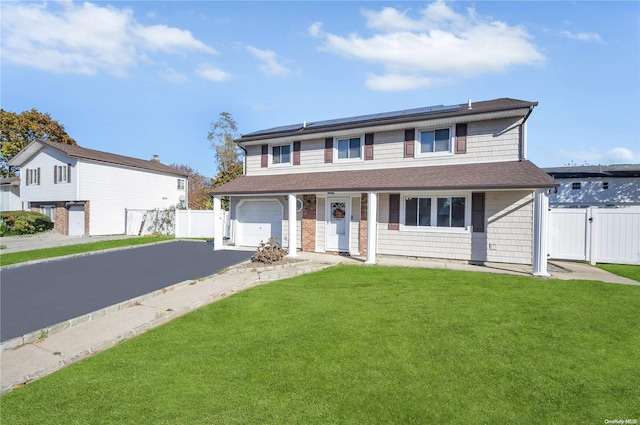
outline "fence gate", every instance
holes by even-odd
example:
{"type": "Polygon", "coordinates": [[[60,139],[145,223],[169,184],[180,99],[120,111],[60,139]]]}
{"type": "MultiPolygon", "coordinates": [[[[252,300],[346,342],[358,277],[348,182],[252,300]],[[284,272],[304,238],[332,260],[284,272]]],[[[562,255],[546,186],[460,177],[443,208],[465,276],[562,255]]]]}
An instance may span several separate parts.
{"type": "Polygon", "coordinates": [[[585,209],[559,208],[549,209],[548,232],[548,243],[549,257],[553,259],[584,260],[594,264],[598,262],[625,264],[640,264],[640,207],[609,209],[591,207],[585,209]]]}

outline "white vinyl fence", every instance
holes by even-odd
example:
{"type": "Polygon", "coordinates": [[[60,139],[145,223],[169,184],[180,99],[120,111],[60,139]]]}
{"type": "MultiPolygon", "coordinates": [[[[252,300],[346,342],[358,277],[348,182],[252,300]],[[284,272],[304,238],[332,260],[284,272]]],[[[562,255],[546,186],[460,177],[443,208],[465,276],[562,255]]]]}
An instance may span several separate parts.
{"type": "MultiPolygon", "coordinates": [[[[175,238],[214,238],[214,212],[211,210],[177,210],[175,224],[175,238]]],[[[223,237],[228,238],[229,234],[229,225],[230,223],[228,211],[222,211],[223,217],[223,237]]]]}
{"type": "MultiPolygon", "coordinates": [[[[175,234],[176,238],[214,238],[214,212],[211,210],[148,210],[126,209],[126,234],[142,236],[158,232],[165,234],[175,234]],[[170,221],[168,217],[172,215],[174,217],[170,221]]],[[[229,235],[230,217],[228,211],[222,211],[223,217],[223,237],[228,239],[229,235]]]]}
{"type": "Polygon", "coordinates": [[[548,240],[549,258],[554,259],[584,260],[592,263],[640,264],[640,207],[619,208],[614,209],[590,207],[585,209],[561,208],[550,209],[548,224],[548,240]]]}

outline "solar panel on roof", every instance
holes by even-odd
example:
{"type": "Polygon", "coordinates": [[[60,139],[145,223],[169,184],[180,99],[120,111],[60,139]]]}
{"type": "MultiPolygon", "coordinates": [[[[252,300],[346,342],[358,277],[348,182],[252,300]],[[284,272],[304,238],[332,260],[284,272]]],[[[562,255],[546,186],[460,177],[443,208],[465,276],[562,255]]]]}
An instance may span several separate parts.
{"type": "MultiPolygon", "coordinates": [[[[336,126],[346,124],[353,124],[365,122],[372,122],[387,119],[400,118],[433,114],[438,113],[454,111],[462,109],[460,105],[435,105],[433,106],[425,107],[380,113],[351,117],[326,120],[306,123],[306,128],[315,129],[319,128],[336,126]]],[[[295,125],[280,126],[243,135],[243,137],[247,137],[300,130],[304,126],[301,124],[293,124],[295,125]]]]}

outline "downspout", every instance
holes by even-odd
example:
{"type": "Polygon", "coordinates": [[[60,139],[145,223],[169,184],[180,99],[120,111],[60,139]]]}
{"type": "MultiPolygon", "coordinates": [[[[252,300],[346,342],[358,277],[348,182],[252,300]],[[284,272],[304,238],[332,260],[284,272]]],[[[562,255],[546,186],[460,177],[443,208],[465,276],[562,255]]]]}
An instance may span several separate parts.
{"type": "Polygon", "coordinates": [[[530,106],[528,112],[525,116],[520,126],[521,127],[520,136],[520,161],[527,159],[526,151],[527,149],[527,145],[526,141],[527,137],[526,132],[526,128],[525,124],[527,120],[533,111],[534,106],[530,106]]]}
{"type": "Polygon", "coordinates": [[[237,142],[235,142],[238,147],[243,150],[244,154],[243,161],[243,175],[246,175],[246,164],[247,154],[247,150],[237,142]]]}

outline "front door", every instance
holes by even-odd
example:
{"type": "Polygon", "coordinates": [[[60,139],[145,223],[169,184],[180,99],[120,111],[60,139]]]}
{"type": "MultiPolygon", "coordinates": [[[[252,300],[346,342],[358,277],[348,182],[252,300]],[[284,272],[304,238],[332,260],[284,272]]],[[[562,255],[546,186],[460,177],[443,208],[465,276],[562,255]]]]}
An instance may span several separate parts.
{"type": "Polygon", "coordinates": [[[327,224],[326,251],[332,251],[349,252],[349,227],[350,219],[349,198],[328,198],[328,217],[327,224]]]}

